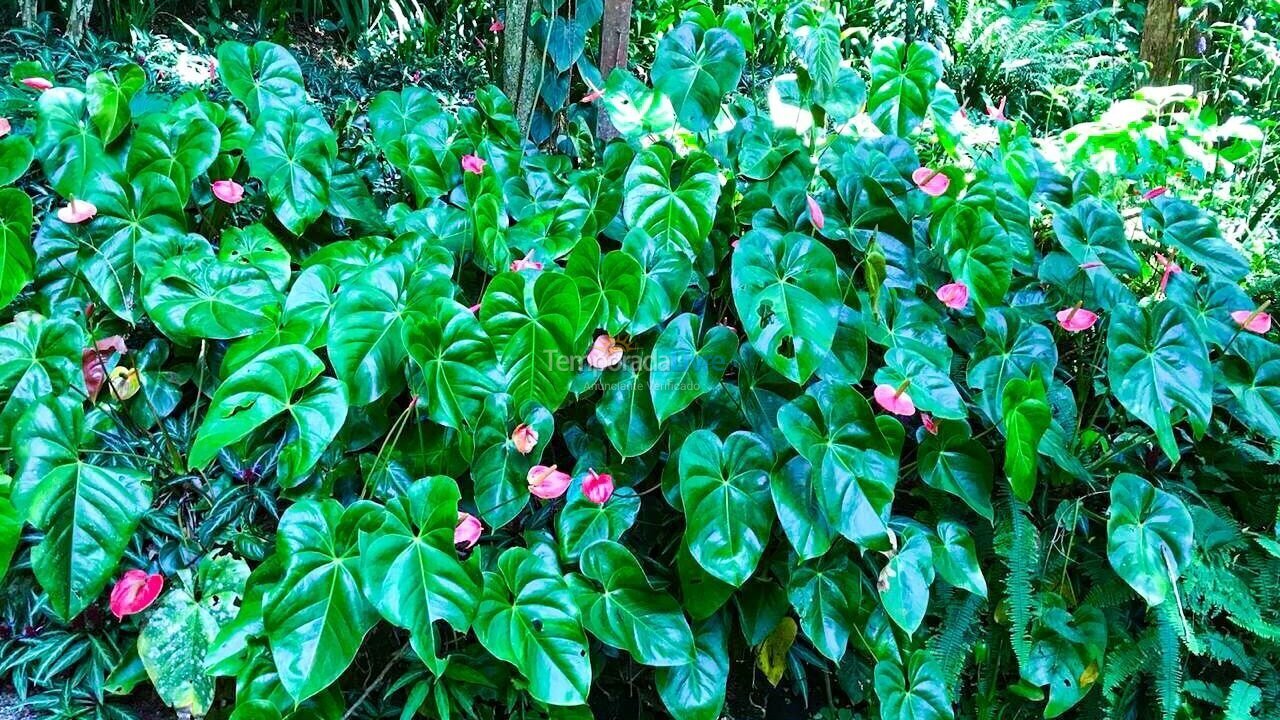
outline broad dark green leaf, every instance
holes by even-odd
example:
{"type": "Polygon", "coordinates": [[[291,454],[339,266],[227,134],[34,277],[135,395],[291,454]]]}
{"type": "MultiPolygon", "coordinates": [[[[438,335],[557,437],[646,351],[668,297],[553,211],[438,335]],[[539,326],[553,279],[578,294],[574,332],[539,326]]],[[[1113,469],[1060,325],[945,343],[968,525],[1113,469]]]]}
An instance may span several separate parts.
{"type": "Polygon", "coordinates": [[[942,77],[943,65],[940,55],[932,46],[917,42],[909,44],[898,38],[888,38],[878,42],[869,60],[871,78],[868,111],[875,124],[887,134],[907,137],[926,117],[935,86],[942,77]]]}
{"type": "Polygon", "coordinates": [[[719,28],[704,30],[694,23],[684,22],[666,34],[658,46],[652,70],[654,87],[670,98],[680,123],[694,132],[709,129],[718,114],[724,96],[736,88],[746,60],[741,42],[729,31],[719,28]]]}
{"type": "Polygon", "coordinates": [[[1107,555],[1112,567],[1149,605],[1160,605],[1173,592],[1178,578],[1191,561],[1194,537],[1192,517],[1180,499],[1135,475],[1125,473],[1116,477],[1110,491],[1111,505],[1107,528],[1107,555]]]}
{"type": "Polygon", "coordinates": [[[774,513],[768,485],[773,453],[759,436],[746,432],[735,432],[722,442],[711,430],[701,429],[689,436],[681,447],[679,460],[681,497],[687,520],[685,538],[692,555],[707,573],[738,588],[752,575],[761,557],[773,523],[774,513]]]}
{"type": "Polygon", "coordinates": [[[730,664],[728,650],[728,628],[722,612],[693,625],[696,658],[693,662],[678,667],[660,668],[656,671],[656,685],[663,704],[676,720],[717,720],[724,705],[730,664]]]}
{"type": "Polygon", "coordinates": [[[676,317],[664,328],[653,347],[650,387],[654,410],[659,420],[664,421],[689,406],[695,400],[714,388],[737,353],[738,341],[733,329],[720,325],[713,326],[702,336],[700,319],[690,312],[676,317]]]}

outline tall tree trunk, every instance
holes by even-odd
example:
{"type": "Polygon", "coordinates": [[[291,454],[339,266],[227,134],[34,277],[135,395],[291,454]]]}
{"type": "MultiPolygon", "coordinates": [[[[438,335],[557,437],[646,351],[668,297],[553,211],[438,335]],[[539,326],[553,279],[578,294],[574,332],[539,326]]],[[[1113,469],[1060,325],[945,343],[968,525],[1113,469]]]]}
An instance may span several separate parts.
{"type": "Polygon", "coordinates": [[[1140,58],[1151,67],[1150,78],[1153,85],[1165,85],[1175,83],[1178,77],[1178,65],[1180,44],[1178,14],[1180,0],[1149,0],[1141,38],[1140,58]]]}
{"type": "MultiPolygon", "coordinates": [[[[606,0],[602,19],[600,72],[603,80],[607,81],[609,74],[616,68],[627,69],[630,24],[634,0],[606,0]]],[[[600,140],[606,142],[618,136],[618,132],[609,119],[607,112],[601,107],[598,114],[597,133],[600,140]]]]}
{"type": "Polygon", "coordinates": [[[79,46],[86,33],[93,6],[93,0],[69,0],[67,10],[68,17],[66,38],[74,46],[79,46]]]}
{"type": "Polygon", "coordinates": [[[21,0],[19,16],[21,26],[27,29],[31,29],[36,26],[37,16],[37,0],[21,0]]]}
{"type": "Polygon", "coordinates": [[[538,80],[541,73],[539,52],[529,34],[533,8],[532,0],[507,0],[505,26],[503,33],[503,89],[513,104],[521,131],[527,136],[530,128],[535,98],[538,91],[538,80]]]}

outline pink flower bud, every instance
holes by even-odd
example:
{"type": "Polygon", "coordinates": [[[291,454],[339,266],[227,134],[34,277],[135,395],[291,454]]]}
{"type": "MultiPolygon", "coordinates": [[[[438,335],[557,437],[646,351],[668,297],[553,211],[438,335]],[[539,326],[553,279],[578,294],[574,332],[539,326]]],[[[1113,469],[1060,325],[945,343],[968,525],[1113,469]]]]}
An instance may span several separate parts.
{"type": "Polygon", "coordinates": [[[468,513],[459,511],[454,536],[454,544],[464,550],[469,549],[477,543],[483,532],[483,525],[477,518],[468,513]]]}
{"type": "Polygon", "coordinates": [[[532,251],[523,258],[513,261],[510,267],[511,271],[517,272],[525,270],[540,271],[544,268],[544,263],[532,259],[532,251]]]}
{"type": "Polygon", "coordinates": [[[486,166],[487,162],[483,159],[473,154],[468,154],[461,157],[461,163],[462,169],[466,172],[477,174],[481,174],[486,166]]]}
{"type": "Polygon", "coordinates": [[[549,466],[536,465],[528,471],[527,480],[530,493],[537,497],[546,500],[558,498],[565,493],[571,482],[571,478],[568,474],[558,471],[555,465],[549,466]]]}
{"type": "Polygon", "coordinates": [[[912,180],[922,192],[933,197],[941,196],[947,191],[950,181],[948,177],[939,171],[924,167],[920,167],[912,173],[912,180]]]}
{"type": "Polygon", "coordinates": [[[164,583],[163,575],[149,574],[141,570],[133,569],[126,572],[116,584],[111,592],[109,604],[110,610],[118,619],[141,612],[151,605],[162,591],[164,583]]]}
{"type": "Polygon", "coordinates": [[[1003,95],[997,106],[987,106],[986,113],[989,118],[995,121],[1006,121],[1005,110],[1007,102],[1007,97],[1003,95]]]}
{"type": "Polygon", "coordinates": [[[817,202],[812,196],[806,195],[806,202],[810,220],[814,228],[821,231],[825,225],[825,217],[820,207],[817,202]]]}
{"type": "Polygon", "coordinates": [[[53,87],[53,83],[48,79],[40,77],[31,77],[21,80],[21,83],[27,87],[43,92],[53,87]]]}
{"type": "Polygon", "coordinates": [[[525,424],[521,424],[516,427],[512,434],[511,439],[518,452],[523,455],[527,455],[534,450],[539,440],[539,434],[531,427],[525,424]]]}
{"type": "Polygon", "coordinates": [[[922,413],[921,416],[922,423],[926,431],[935,436],[938,434],[938,425],[929,413],[922,413]]]}
{"type": "Polygon", "coordinates": [[[967,305],[969,298],[969,290],[965,284],[960,282],[954,282],[942,286],[936,290],[936,297],[946,306],[953,309],[962,309],[967,305]]]}
{"type": "Polygon", "coordinates": [[[583,481],[582,487],[583,493],[587,499],[596,504],[603,505],[611,498],[615,488],[612,476],[608,474],[599,474],[592,468],[588,475],[583,481]]]}
{"type": "Polygon", "coordinates": [[[1158,186],[1148,190],[1142,194],[1142,199],[1149,201],[1162,196],[1167,193],[1167,188],[1164,186],[1158,186]]]}
{"type": "Polygon", "coordinates": [[[0,138],[6,136],[10,133],[12,129],[10,121],[6,118],[0,117],[0,138]]]}
{"type": "Polygon", "coordinates": [[[593,89],[581,98],[580,102],[586,104],[593,103],[598,100],[604,95],[602,90],[593,88],[593,89]]]}
{"type": "Polygon", "coordinates": [[[491,23],[490,27],[490,31],[495,34],[503,32],[505,28],[505,24],[499,19],[494,19],[491,23]]]}

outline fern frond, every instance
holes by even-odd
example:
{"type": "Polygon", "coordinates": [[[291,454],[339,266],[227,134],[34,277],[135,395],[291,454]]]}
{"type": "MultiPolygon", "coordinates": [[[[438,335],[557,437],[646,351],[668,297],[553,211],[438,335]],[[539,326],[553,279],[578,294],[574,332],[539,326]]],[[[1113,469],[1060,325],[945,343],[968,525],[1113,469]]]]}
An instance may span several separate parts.
{"type": "Polygon", "coordinates": [[[1228,693],[1225,710],[1224,720],[1252,720],[1254,716],[1254,711],[1261,702],[1262,694],[1258,688],[1241,680],[1237,680],[1232,685],[1228,693]]]}
{"type": "Polygon", "coordinates": [[[955,687],[979,634],[979,611],[985,602],[983,598],[967,592],[959,592],[947,605],[940,631],[936,634],[930,643],[930,651],[941,668],[946,686],[953,696],[955,687]]]}
{"type": "Polygon", "coordinates": [[[1157,618],[1156,633],[1159,656],[1158,666],[1154,675],[1157,695],[1165,720],[1172,720],[1176,715],[1181,693],[1183,669],[1182,665],[1183,621],[1177,603],[1166,601],[1154,609],[1157,618]]]}
{"type": "Polygon", "coordinates": [[[1025,667],[1030,656],[1031,646],[1029,631],[1035,611],[1034,589],[1032,583],[1039,564],[1039,539],[1037,531],[1027,514],[1026,504],[1014,498],[1011,502],[1012,538],[1009,549],[1009,574],[1006,586],[1011,617],[1011,643],[1020,668],[1025,667]]]}

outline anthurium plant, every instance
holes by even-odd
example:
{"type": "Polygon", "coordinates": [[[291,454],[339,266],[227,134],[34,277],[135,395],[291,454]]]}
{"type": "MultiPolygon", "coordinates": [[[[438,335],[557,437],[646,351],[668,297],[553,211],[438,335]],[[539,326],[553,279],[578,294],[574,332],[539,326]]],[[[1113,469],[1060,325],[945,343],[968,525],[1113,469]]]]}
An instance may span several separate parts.
{"type": "Polygon", "coordinates": [[[611,715],[610,692],[641,686],[644,706],[686,720],[733,715],[734,688],[775,684],[808,704],[898,720],[1008,715],[1179,715],[1215,698],[1259,713],[1278,711],[1276,488],[1271,444],[1280,438],[1280,353],[1266,308],[1240,289],[1250,267],[1204,210],[1176,196],[1052,162],[1021,124],[962,112],[934,46],[883,38],[865,65],[843,60],[836,20],[802,3],[788,17],[794,72],[777,76],[760,99],[737,95],[751,26],[695,11],[662,38],[648,81],[615,70],[598,101],[623,137],[563,155],[527,143],[503,94],[490,86],[455,108],[421,88],[387,89],[338,127],[308,100],[303,74],[288,50],[266,42],[219,47],[216,85],[164,104],[136,102],[149,80],[135,65],[29,83],[30,112],[0,144],[1,445],[0,564],[10,588],[35,587],[51,626],[70,626],[106,606],[123,633],[106,688],[125,693],[144,683],[187,717],[342,719],[385,694],[408,716],[611,715]]]}

